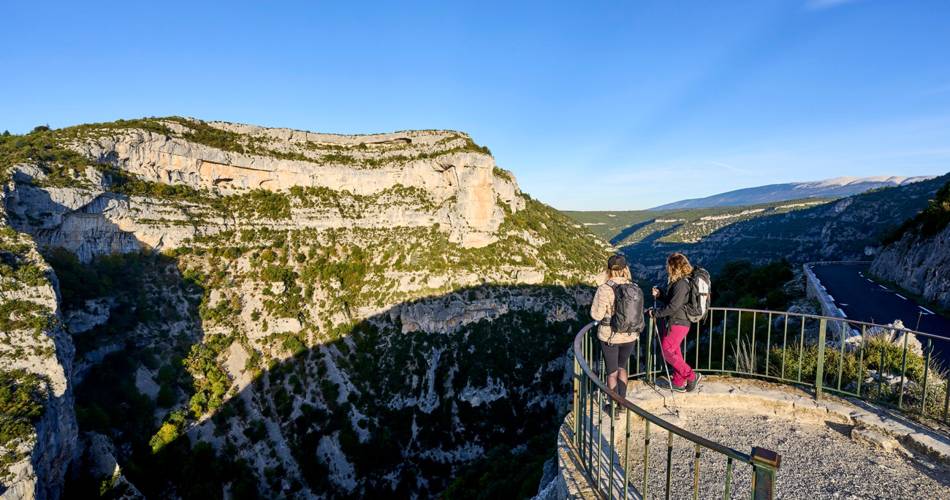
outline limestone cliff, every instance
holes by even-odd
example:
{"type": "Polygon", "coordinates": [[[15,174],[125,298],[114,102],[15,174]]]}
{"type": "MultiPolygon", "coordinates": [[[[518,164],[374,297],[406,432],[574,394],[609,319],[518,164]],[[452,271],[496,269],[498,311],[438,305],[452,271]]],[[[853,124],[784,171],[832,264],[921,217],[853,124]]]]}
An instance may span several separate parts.
{"type": "Polygon", "coordinates": [[[903,288],[943,308],[950,308],[950,227],[947,222],[950,211],[950,184],[946,184],[936,194],[927,208],[909,221],[891,236],[890,241],[876,257],[871,266],[871,272],[883,279],[896,283],[903,288]]]}
{"type": "MultiPolygon", "coordinates": [[[[57,498],[62,492],[64,477],[76,447],[77,424],[74,410],[71,374],[73,347],[70,336],[61,328],[55,278],[28,236],[14,232],[7,224],[5,212],[0,204],[0,429],[0,498],[57,498]]],[[[5,194],[0,190],[0,202],[5,194]]]]}
{"type": "Polygon", "coordinates": [[[10,226],[32,238],[59,276],[64,327],[77,346],[71,369],[84,448],[70,490],[96,493],[105,485],[151,496],[251,497],[258,495],[302,498],[386,494],[429,496],[442,492],[456,473],[492,449],[521,450],[542,430],[553,429],[566,400],[565,355],[571,334],[582,322],[591,291],[586,285],[605,259],[606,246],[555,211],[521,193],[512,175],[496,166],[489,152],[458,131],[422,131],[345,136],[166,117],[89,125],[2,139],[0,150],[10,226]]]}
{"type": "Polygon", "coordinates": [[[196,197],[170,204],[167,194],[202,193],[240,202],[254,202],[264,198],[254,190],[265,190],[281,197],[293,191],[288,212],[276,222],[285,227],[344,228],[438,227],[452,242],[467,247],[483,247],[493,242],[505,215],[525,207],[513,177],[496,167],[491,156],[462,132],[428,131],[356,136],[331,135],[175,118],[132,122],[125,126],[85,126],[60,132],[57,145],[68,148],[95,165],[70,171],[70,182],[51,185],[43,169],[28,164],[16,167],[13,180],[26,188],[16,190],[9,205],[19,228],[37,234],[40,244],[67,248],[86,260],[95,255],[131,251],[143,247],[162,249],[178,247],[184,239],[242,227],[246,223],[232,212],[216,210],[196,197]],[[179,188],[160,192],[114,192],[121,180],[102,172],[107,165],[116,174],[179,188]],[[44,184],[45,190],[30,189],[31,184],[44,184]]]}

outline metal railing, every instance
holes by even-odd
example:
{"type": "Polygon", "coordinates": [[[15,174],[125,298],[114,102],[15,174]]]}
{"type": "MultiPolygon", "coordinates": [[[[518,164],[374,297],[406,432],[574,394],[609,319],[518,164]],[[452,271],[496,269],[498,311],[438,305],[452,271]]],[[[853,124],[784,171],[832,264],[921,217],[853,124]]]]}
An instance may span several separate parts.
{"type": "MultiPolygon", "coordinates": [[[[943,348],[944,356],[950,354],[950,338],[899,328],[827,316],[738,308],[713,308],[702,322],[692,327],[684,342],[683,355],[696,371],[759,378],[811,388],[818,399],[826,391],[892,407],[904,412],[946,423],[950,404],[950,383],[933,355],[936,344],[943,348]],[[919,354],[911,339],[922,344],[919,354]]],[[[707,452],[726,461],[721,487],[723,498],[730,498],[734,492],[734,475],[737,463],[751,467],[751,494],[754,499],[772,498],[780,457],[772,451],[754,446],[748,454],[712,441],[681,428],[628,401],[607,386],[594,322],[580,330],[574,341],[575,374],[574,381],[573,437],[580,463],[595,491],[605,498],[647,497],[650,493],[650,464],[651,426],[666,432],[666,460],[663,485],[665,498],[670,498],[673,471],[672,456],[674,439],[684,440],[694,448],[692,470],[692,498],[700,498],[701,482],[700,458],[707,452]],[[642,424],[642,449],[631,442],[632,426],[642,424]],[[643,460],[639,471],[632,471],[629,461],[634,453],[643,460]],[[618,451],[617,438],[623,439],[618,451]]],[[[627,365],[630,380],[641,379],[650,384],[663,369],[655,344],[651,319],[627,365]]],[[[710,496],[711,485],[703,484],[703,498],[710,496]]]]}
{"type": "Polygon", "coordinates": [[[825,391],[892,407],[910,414],[947,423],[950,388],[940,361],[934,358],[935,348],[940,347],[945,360],[950,353],[950,337],[842,318],[807,314],[736,308],[712,308],[705,320],[692,328],[686,340],[685,357],[701,372],[755,377],[812,388],[817,398],[825,391]]]}

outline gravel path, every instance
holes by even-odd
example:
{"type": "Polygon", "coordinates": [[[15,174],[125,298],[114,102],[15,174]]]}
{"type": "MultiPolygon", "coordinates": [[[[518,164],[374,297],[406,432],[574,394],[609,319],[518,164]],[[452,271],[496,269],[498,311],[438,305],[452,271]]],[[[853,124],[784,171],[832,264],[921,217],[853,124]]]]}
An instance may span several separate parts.
{"type": "MultiPolygon", "coordinates": [[[[694,410],[682,409],[680,426],[719,443],[747,452],[743,447],[752,442],[782,454],[782,462],[778,477],[776,493],[778,498],[909,499],[950,499],[950,473],[925,462],[916,461],[851,440],[849,426],[832,422],[803,421],[781,416],[752,415],[740,416],[731,410],[715,409],[694,410]]],[[[672,453],[671,498],[691,498],[694,476],[694,444],[674,436],[672,453]]],[[[665,478],[668,435],[666,431],[651,425],[649,464],[648,498],[663,498],[665,491],[665,478]]],[[[726,466],[726,458],[703,448],[700,460],[700,498],[722,498],[726,466]]],[[[642,483],[644,422],[631,416],[630,457],[630,480],[639,490],[642,483]]],[[[732,498],[748,498],[751,482],[751,467],[737,461],[734,466],[732,498]]],[[[622,437],[623,420],[619,420],[615,432],[622,437]]],[[[614,459],[623,462],[622,448],[614,459]]],[[[605,431],[609,435],[608,419],[604,419],[605,431]]]]}

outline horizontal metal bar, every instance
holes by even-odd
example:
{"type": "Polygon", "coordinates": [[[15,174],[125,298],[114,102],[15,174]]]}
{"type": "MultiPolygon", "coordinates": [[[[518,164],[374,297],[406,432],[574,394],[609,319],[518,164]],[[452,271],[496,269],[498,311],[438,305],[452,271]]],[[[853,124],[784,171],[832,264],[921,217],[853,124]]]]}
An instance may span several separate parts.
{"type": "Polygon", "coordinates": [[[609,388],[592,371],[587,361],[581,354],[581,340],[597,322],[591,322],[583,328],[574,341],[574,349],[583,372],[601,391],[624,408],[635,413],[648,421],[681,437],[708,449],[746,463],[751,463],[751,456],[730,448],[681,428],[639,407],[609,388]]]}
{"type": "Polygon", "coordinates": [[[794,317],[813,319],[819,320],[823,319],[840,323],[845,323],[851,325],[864,325],[872,327],[885,327],[896,332],[905,332],[936,339],[946,340],[950,340],[950,336],[929,333],[917,331],[905,328],[899,328],[882,325],[870,322],[859,321],[846,318],[801,313],[783,312],[755,309],[727,307],[714,307],[709,310],[752,313],[776,313],[785,314],[794,317]]]}

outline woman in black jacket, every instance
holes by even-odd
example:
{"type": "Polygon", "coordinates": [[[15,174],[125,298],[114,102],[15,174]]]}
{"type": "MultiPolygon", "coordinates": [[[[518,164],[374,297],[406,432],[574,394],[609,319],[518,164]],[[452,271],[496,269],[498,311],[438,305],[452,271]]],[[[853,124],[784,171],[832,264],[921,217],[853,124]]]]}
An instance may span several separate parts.
{"type": "Polygon", "coordinates": [[[666,334],[661,337],[661,349],[664,359],[672,368],[674,372],[670,383],[673,390],[680,392],[685,392],[694,390],[700,379],[701,375],[694,372],[684,358],[681,351],[681,344],[689,331],[691,323],[688,318],[685,309],[689,298],[690,288],[688,279],[693,269],[685,255],[678,253],[672,253],[667,260],[668,286],[666,292],[662,292],[655,286],[652,291],[654,297],[666,304],[662,307],[657,309],[654,313],[654,318],[667,318],[666,334]]]}

